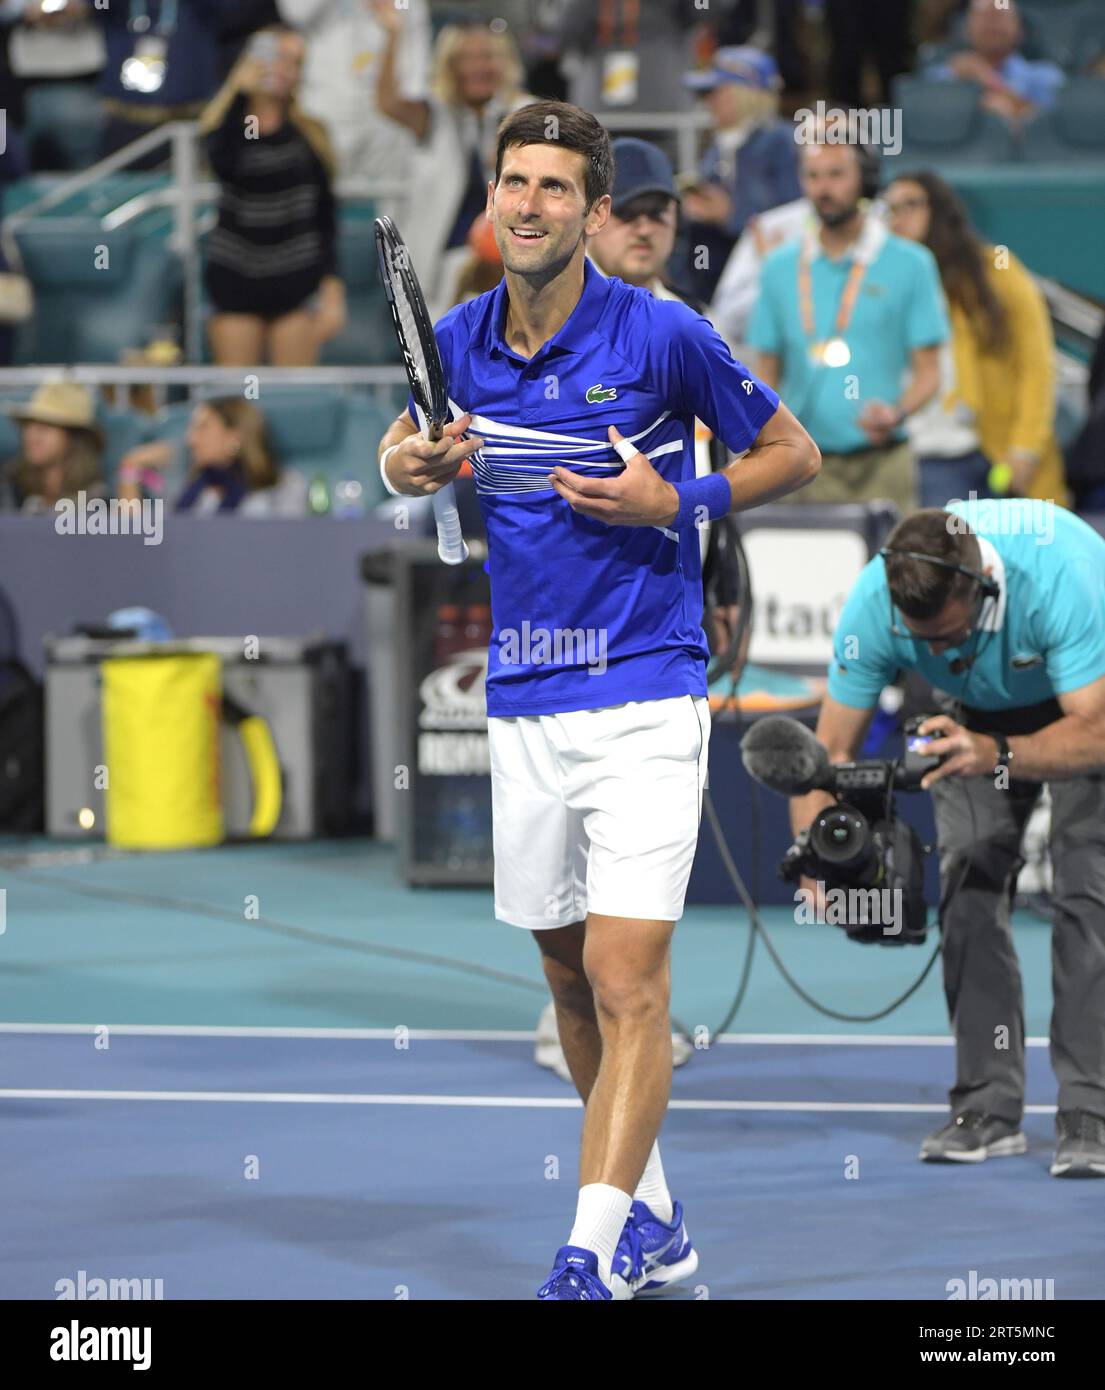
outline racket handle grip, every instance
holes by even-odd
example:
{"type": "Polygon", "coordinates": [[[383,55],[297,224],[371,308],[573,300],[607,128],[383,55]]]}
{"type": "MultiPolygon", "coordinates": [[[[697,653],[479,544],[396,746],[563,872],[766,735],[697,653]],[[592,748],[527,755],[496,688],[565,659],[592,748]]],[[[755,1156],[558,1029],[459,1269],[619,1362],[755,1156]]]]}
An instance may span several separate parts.
{"type": "Polygon", "coordinates": [[[442,562],[452,565],[459,565],[468,558],[469,550],[464,540],[455,498],[455,487],[450,482],[433,495],[433,506],[438,538],[438,554],[442,562]]]}

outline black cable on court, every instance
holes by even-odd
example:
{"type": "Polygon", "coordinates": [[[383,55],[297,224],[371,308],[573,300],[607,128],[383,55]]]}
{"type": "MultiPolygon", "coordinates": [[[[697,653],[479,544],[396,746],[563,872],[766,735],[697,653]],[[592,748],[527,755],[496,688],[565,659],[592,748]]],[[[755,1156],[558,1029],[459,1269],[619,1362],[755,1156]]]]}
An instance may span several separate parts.
{"type": "MultiPolygon", "coordinates": [[[[711,1040],[725,1032],[743,1005],[750,979],[757,937],[761,937],[774,964],[787,985],[816,1012],[840,1022],[865,1023],[880,1021],[904,1004],[924,983],[941,951],[940,940],[918,977],[907,990],[885,1007],[871,1014],[857,1015],[843,1013],[821,1003],[806,991],[789,972],[776,951],[732,856],[719,818],[708,790],[703,791],[703,807],[728,877],[749,915],[750,927],[747,946],[736,993],[723,1021],[708,1034],[711,1040]]],[[[738,629],[723,660],[726,665],[732,657],[727,713],[734,722],[740,723],[739,683],[747,661],[740,656],[746,630],[751,626],[753,607],[751,577],[738,526],[733,525],[735,558],[738,568],[741,594],[745,598],[738,621],[738,629]]],[[[758,789],[753,785],[752,805],[754,857],[759,860],[760,830],[758,789]]],[[[956,891],[961,888],[969,866],[965,862],[956,891]]],[[[694,1043],[684,1027],[679,1030],[689,1043],[694,1043]]]]}
{"type": "MultiPolygon", "coordinates": [[[[378,956],[459,971],[547,995],[547,985],[522,976],[473,963],[431,953],[368,943],[268,918],[249,919],[236,912],[196,900],[72,882],[27,868],[14,856],[0,856],[0,866],[18,869],[21,878],[78,895],[186,913],[294,939],[361,954],[378,956]]],[[[99,859],[131,857],[124,854],[100,854],[99,859]]]]}

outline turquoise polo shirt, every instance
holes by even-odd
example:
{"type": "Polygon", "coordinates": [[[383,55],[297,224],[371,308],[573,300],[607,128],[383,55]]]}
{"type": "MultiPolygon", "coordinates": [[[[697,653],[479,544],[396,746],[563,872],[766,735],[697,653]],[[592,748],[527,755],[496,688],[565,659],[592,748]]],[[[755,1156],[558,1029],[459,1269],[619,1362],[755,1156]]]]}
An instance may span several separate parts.
{"type": "Polygon", "coordinates": [[[864,237],[882,241],[868,266],[844,337],[852,355],[847,365],[835,367],[813,362],[802,324],[798,287],[802,238],[784,244],[764,260],[760,293],[747,337],[755,349],[781,357],[782,373],[778,393],[825,453],[849,453],[872,446],[857,422],[866,402],[877,400],[893,405],[899,400],[913,350],[945,343],[950,331],[936,262],[927,248],[891,235],[869,219],[863,237],[838,258],[830,259],[812,234],[810,277],[816,342],[834,338],[838,309],[856,256],[866,254],[864,237]]]}
{"type": "Polygon", "coordinates": [[[989,568],[1001,589],[997,601],[986,600],[980,614],[975,660],[970,669],[953,675],[952,664],[970,657],[976,637],[970,635],[960,648],[933,655],[925,641],[911,637],[896,609],[892,618],[884,560],[876,555],[862,571],[845,604],[834,633],[833,655],[828,674],[828,694],[842,704],[870,709],[901,668],[917,670],[933,684],[977,710],[1003,710],[1038,704],[1089,684],[1105,675],[1105,538],[1073,513],[1049,503],[1026,499],[956,502],[944,510],[964,519],[979,539],[983,570],[989,568]]]}

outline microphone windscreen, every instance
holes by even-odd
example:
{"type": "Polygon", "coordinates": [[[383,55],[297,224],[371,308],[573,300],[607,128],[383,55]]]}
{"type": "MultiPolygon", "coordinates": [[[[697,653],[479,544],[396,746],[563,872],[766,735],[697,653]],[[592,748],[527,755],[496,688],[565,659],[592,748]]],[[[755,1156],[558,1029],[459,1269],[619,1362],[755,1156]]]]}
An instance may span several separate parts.
{"type": "Polygon", "coordinates": [[[762,718],[756,721],[742,739],[741,753],[744,766],[751,777],[775,792],[788,796],[801,795],[827,784],[831,777],[831,766],[827,751],[808,728],[793,718],[777,715],[762,718]]]}

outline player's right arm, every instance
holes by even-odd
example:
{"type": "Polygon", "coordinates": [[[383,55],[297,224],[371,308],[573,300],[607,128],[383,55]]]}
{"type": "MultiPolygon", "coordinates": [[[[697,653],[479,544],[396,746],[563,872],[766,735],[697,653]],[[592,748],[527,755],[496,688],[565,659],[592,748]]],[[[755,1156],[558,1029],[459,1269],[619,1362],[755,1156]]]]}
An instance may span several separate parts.
{"type": "Polygon", "coordinates": [[[382,460],[388,449],[392,450],[383,466],[388,481],[395,492],[410,496],[430,496],[455,479],[462,463],[485,442],[477,436],[464,440],[460,439],[471,423],[471,416],[466,414],[444,427],[442,438],[435,441],[426,440],[407,412],[403,412],[389,428],[380,443],[378,457],[382,460]]]}

